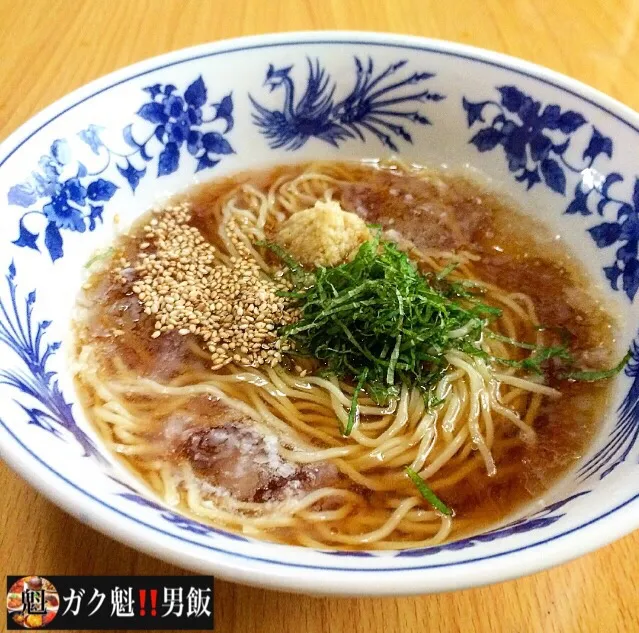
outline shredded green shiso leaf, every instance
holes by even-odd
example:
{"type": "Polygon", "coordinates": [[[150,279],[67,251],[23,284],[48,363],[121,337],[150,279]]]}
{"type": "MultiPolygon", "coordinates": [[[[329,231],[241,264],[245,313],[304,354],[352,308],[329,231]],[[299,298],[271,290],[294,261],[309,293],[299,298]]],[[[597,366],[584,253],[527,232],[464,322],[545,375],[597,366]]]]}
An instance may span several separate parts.
{"type": "Polygon", "coordinates": [[[428,485],[421,476],[410,467],[406,467],[405,471],[407,475],[415,485],[423,498],[438,511],[447,516],[452,516],[452,511],[435,493],[428,485]]]}
{"type": "Polygon", "coordinates": [[[580,371],[568,372],[561,375],[562,379],[589,382],[593,382],[611,378],[620,373],[632,356],[631,352],[629,350],[618,364],[614,367],[608,370],[580,371]]]}
{"type": "Polygon", "coordinates": [[[325,373],[352,380],[377,402],[384,402],[397,395],[401,384],[415,385],[426,392],[435,385],[447,366],[445,353],[453,348],[474,355],[484,354],[479,346],[483,330],[490,320],[501,315],[500,309],[484,304],[459,285],[446,282],[442,277],[423,275],[401,250],[392,242],[381,241],[378,236],[362,245],[351,261],[335,267],[305,271],[287,254],[283,254],[280,248],[269,245],[287,266],[294,289],[286,295],[298,299],[302,315],[299,321],[282,329],[279,335],[293,343],[296,354],[315,358],[326,365],[325,373]],[[463,297],[468,307],[463,307],[459,300],[463,297]]]}
{"type": "MultiPolygon", "coordinates": [[[[338,266],[307,271],[287,252],[275,243],[259,243],[268,248],[285,264],[293,289],[282,294],[297,301],[301,314],[300,320],[281,329],[279,335],[292,344],[293,354],[317,359],[325,366],[322,373],[351,381],[355,386],[348,421],[343,433],[349,435],[358,416],[357,400],[362,390],[379,404],[398,396],[402,383],[421,389],[429,406],[436,406],[433,389],[447,368],[446,353],[454,349],[490,361],[520,368],[541,375],[550,359],[559,359],[569,367],[575,362],[565,344],[548,347],[517,341],[491,331],[489,324],[501,315],[501,309],[483,303],[474,284],[447,279],[457,265],[451,264],[437,274],[422,274],[404,252],[392,242],[381,240],[379,229],[375,237],[361,245],[353,260],[338,266]],[[525,359],[517,360],[490,356],[480,345],[484,335],[531,352],[525,359]]],[[[611,377],[620,371],[628,360],[628,355],[611,370],[596,372],[575,371],[558,376],[565,379],[594,381],[611,377]]]]}

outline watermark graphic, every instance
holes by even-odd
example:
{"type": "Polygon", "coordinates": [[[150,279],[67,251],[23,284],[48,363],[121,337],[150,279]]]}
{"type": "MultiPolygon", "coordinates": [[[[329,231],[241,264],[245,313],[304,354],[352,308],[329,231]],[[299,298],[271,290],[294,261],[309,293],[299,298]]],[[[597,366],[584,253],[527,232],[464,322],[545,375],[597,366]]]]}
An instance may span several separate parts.
{"type": "Polygon", "coordinates": [[[202,576],[161,576],[139,577],[95,576],[24,576],[10,576],[7,580],[7,630],[46,628],[50,630],[175,630],[213,630],[213,578],[202,576]]]}

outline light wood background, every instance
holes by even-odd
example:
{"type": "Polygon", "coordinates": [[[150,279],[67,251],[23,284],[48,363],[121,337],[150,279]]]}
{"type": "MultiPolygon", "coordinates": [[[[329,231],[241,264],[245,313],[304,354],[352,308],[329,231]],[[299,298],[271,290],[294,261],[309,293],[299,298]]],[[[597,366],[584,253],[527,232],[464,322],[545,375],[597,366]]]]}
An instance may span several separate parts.
{"type": "MultiPolygon", "coordinates": [[[[639,110],[639,0],[211,0],[0,0],[0,140],[46,105],[92,79],[143,58],[193,44],[246,34],[303,29],[354,29],[393,31],[453,40],[512,54],[547,66],[591,84],[639,110]]],[[[216,631],[232,633],[322,633],[384,633],[477,632],[506,633],[639,632],[639,531],[607,548],[551,571],[501,585],[443,595],[393,599],[324,599],[295,596],[218,582],[216,586],[216,631]]],[[[56,508],[0,463],[0,574],[179,574],[184,572],[125,547],[85,527],[56,508]]]]}

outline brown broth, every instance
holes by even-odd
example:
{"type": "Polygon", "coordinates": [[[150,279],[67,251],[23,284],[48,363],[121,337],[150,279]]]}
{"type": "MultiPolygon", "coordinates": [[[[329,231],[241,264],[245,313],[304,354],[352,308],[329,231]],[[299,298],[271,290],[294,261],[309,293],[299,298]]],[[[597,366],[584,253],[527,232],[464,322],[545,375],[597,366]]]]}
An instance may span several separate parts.
{"type": "MultiPolygon", "coordinates": [[[[421,249],[465,250],[481,257],[474,265],[481,278],[511,292],[523,292],[532,299],[540,321],[550,331],[567,330],[571,335],[571,352],[592,369],[612,364],[613,323],[599,299],[591,294],[586,276],[568,250],[551,236],[546,228],[519,213],[510,202],[465,178],[436,172],[428,182],[394,171],[347,163],[334,165],[336,173],[347,176],[351,182],[335,188],[333,195],[348,210],[370,222],[395,231],[421,249]]],[[[575,465],[588,449],[608,400],[609,380],[596,383],[570,383],[550,373],[549,384],[563,392],[559,400],[545,400],[534,425],[539,438],[535,446],[518,445],[496,457],[499,475],[491,479],[480,469],[457,485],[435,489],[464,520],[463,527],[453,533],[453,538],[488,527],[547,491],[560,476],[575,465]]],[[[152,340],[153,319],[144,314],[135,295],[105,272],[85,295],[95,306],[84,325],[78,339],[99,341],[100,353],[106,357],[125,348],[138,350],[125,356],[126,365],[140,374],[161,381],[171,379],[190,367],[207,368],[207,362],[192,350],[198,343],[194,337],[171,335],[152,340]],[[115,329],[121,333],[115,337],[109,334],[115,329]]],[[[243,174],[228,179],[206,183],[177,199],[188,199],[192,206],[192,221],[211,242],[217,242],[217,226],[210,212],[212,202],[243,181],[263,189],[283,175],[300,173],[304,167],[299,165],[243,174]]],[[[189,405],[212,417],[225,414],[214,400],[204,398],[189,405]]],[[[131,257],[135,249],[135,237],[122,237],[118,243],[118,256],[131,257]]],[[[79,387],[87,409],[92,399],[80,383],[79,387]]],[[[278,538],[287,540],[284,530],[278,538]]],[[[443,468],[441,478],[450,472],[443,468]]],[[[128,462],[136,469],[135,459],[128,462]]]]}

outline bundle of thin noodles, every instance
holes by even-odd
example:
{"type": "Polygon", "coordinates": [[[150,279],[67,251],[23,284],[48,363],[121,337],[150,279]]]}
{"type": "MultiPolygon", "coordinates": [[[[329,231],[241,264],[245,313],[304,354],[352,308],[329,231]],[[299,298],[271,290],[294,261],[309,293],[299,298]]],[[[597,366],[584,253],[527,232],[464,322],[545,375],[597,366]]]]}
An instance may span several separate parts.
{"type": "MultiPolygon", "coordinates": [[[[266,246],[289,216],[321,202],[340,200],[343,185],[353,179],[348,169],[337,164],[314,164],[276,176],[266,187],[246,181],[207,203],[205,215],[192,214],[188,203],[180,209],[194,241],[172,261],[168,234],[183,245],[174,228],[157,238],[147,218],[122,241],[116,255],[100,263],[87,285],[78,320],[77,375],[90,416],[109,445],[135,469],[167,504],[242,534],[320,548],[400,549],[442,543],[465,521],[445,501],[457,487],[481,477],[506,481],[512,472],[507,455],[536,442],[535,421],[545,403],[560,396],[559,392],[521,364],[531,348],[542,348],[548,342],[537,317],[534,300],[520,292],[509,292],[482,279],[476,270],[477,255],[467,249],[422,248],[392,233],[381,235],[409,257],[421,276],[445,273],[448,284],[463,283],[497,311],[473,348],[459,345],[440,352],[440,370],[426,393],[421,385],[399,380],[381,400],[351,377],[330,372],[315,358],[295,355],[294,345],[284,350],[278,332],[303,314],[291,295],[284,265],[266,246]],[[95,309],[97,295],[113,301],[111,310],[95,309]],[[528,348],[513,346],[510,341],[526,341],[528,348]],[[230,280],[212,286],[209,279],[230,280]],[[192,277],[201,285],[187,286],[192,277]]],[[[176,215],[169,206],[152,216],[156,227],[176,215]]],[[[413,178],[429,178],[428,172],[412,171],[413,178]]],[[[460,330],[450,335],[461,339],[469,332],[460,330]]],[[[396,163],[396,170],[411,169],[396,163]]]]}

